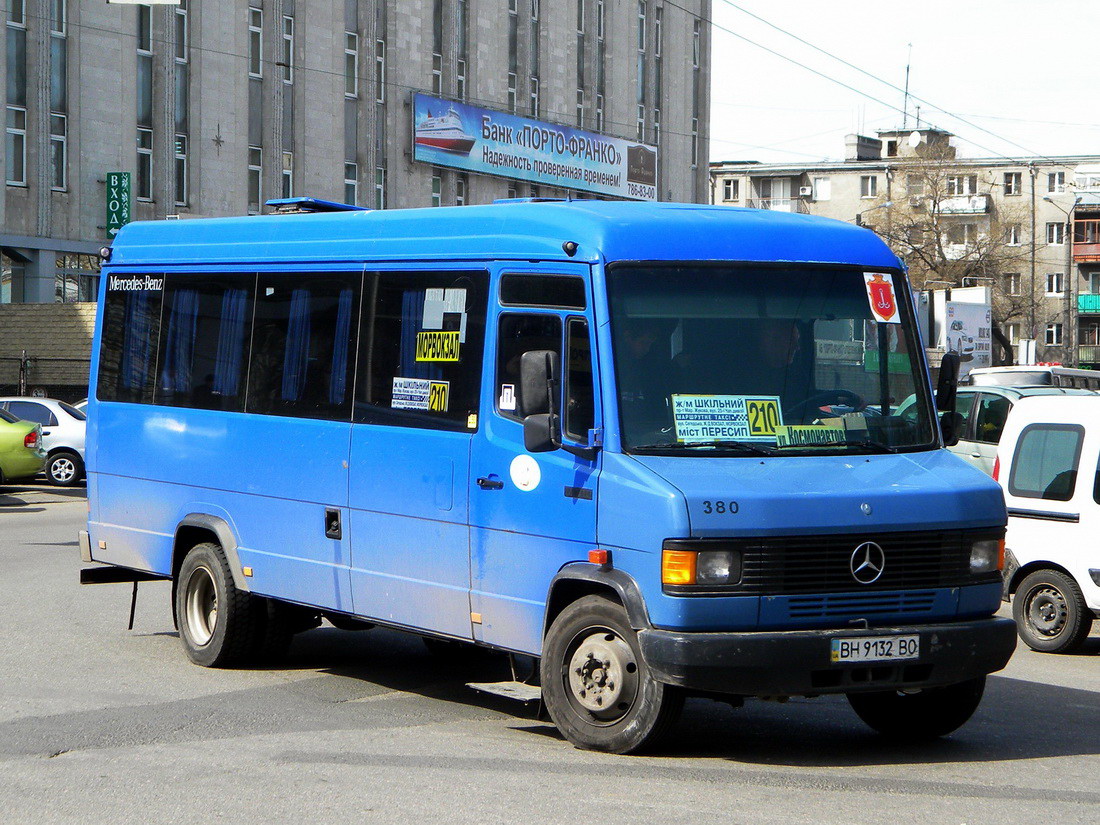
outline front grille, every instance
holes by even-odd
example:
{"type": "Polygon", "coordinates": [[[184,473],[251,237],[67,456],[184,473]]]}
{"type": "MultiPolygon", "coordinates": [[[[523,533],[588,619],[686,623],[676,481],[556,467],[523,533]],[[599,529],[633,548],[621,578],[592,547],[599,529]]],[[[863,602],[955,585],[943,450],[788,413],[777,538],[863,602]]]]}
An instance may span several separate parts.
{"type": "MultiPolygon", "coordinates": [[[[740,584],[714,589],[727,593],[763,595],[831,594],[872,594],[878,591],[908,591],[959,586],[976,583],[969,571],[971,544],[980,538],[1000,538],[996,530],[923,531],[829,535],[809,535],[731,539],[687,540],[697,549],[718,549],[726,547],[740,551],[742,560],[742,577],[740,584]],[[853,550],[868,540],[877,543],[883,549],[885,564],[881,576],[872,584],[862,584],[854,579],[850,566],[853,550]]],[[[914,603],[887,606],[883,603],[882,612],[903,612],[908,609],[918,609],[914,603]]],[[[859,607],[863,614],[872,604],[859,607]]],[[[820,608],[833,612],[832,606],[820,608]]]]}
{"type": "Polygon", "coordinates": [[[917,615],[931,611],[935,607],[935,591],[917,591],[913,592],[881,592],[832,594],[809,596],[791,596],[787,602],[787,612],[790,619],[824,619],[856,615],[867,618],[886,615],[917,615]]]}

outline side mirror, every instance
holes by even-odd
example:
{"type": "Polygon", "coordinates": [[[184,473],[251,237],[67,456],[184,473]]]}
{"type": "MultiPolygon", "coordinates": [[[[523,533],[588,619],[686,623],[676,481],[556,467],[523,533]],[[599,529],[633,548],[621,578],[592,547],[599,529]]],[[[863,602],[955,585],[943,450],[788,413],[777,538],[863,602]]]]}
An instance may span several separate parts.
{"type": "Polygon", "coordinates": [[[940,419],[940,427],[943,440],[946,447],[954,446],[959,441],[964,424],[964,418],[960,413],[953,411],[944,412],[940,419]]]}
{"type": "Polygon", "coordinates": [[[960,355],[955,352],[946,352],[942,359],[936,393],[936,409],[941,412],[954,412],[956,408],[956,399],[958,384],[958,377],[960,365],[960,355]]]}
{"type": "Polygon", "coordinates": [[[547,350],[535,350],[522,353],[520,364],[520,398],[525,416],[523,420],[525,450],[532,452],[546,452],[561,447],[559,416],[555,409],[558,387],[557,377],[560,367],[560,356],[555,352],[547,350]]]}

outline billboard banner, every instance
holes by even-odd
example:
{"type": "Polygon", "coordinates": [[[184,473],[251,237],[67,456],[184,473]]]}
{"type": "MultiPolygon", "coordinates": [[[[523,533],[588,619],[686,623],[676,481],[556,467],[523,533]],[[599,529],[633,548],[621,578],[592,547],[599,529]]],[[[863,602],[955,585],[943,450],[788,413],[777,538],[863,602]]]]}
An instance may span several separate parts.
{"type": "Polygon", "coordinates": [[[991,307],[987,304],[978,304],[949,301],[945,304],[944,350],[948,352],[957,352],[960,357],[960,378],[966,377],[971,369],[992,366],[991,307]]]}
{"type": "Polygon", "coordinates": [[[413,105],[414,159],[437,166],[524,180],[539,184],[637,200],[656,200],[657,149],[651,146],[417,93],[413,105]]]}

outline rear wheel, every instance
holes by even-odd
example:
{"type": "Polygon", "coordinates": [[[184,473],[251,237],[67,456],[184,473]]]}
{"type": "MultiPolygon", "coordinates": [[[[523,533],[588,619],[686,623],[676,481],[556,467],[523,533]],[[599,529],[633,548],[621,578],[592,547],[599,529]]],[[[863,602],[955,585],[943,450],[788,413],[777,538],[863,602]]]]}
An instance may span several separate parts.
{"type": "Polygon", "coordinates": [[[541,665],[544,703],[552,719],[564,736],[578,748],[618,753],[631,753],[656,744],[672,728],[684,703],[682,693],[653,679],[640,653],[637,637],[622,606],[605,596],[591,595],[580,599],[565,608],[554,621],[546,636],[541,665]]]}
{"type": "Polygon", "coordinates": [[[77,453],[66,450],[60,450],[49,457],[44,467],[48,482],[52,485],[65,487],[72,486],[81,480],[84,471],[83,462],[77,453]]]}
{"type": "Polygon", "coordinates": [[[980,702],[984,691],[985,675],[962,683],[912,692],[888,691],[847,694],[848,701],[855,712],[869,726],[883,735],[898,739],[911,740],[933,739],[953,732],[970,719],[980,702]]]}
{"type": "Polygon", "coordinates": [[[181,639],[188,657],[197,664],[209,667],[227,667],[243,663],[255,652],[257,636],[257,613],[250,594],[235,588],[228,563],[220,546],[209,542],[196,545],[187,553],[178,575],[175,596],[175,613],[181,639]]]}
{"type": "Polygon", "coordinates": [[[1019,636],[1032,649],[1042,652],[1068,652],[1080,647],[1090,633],[1092,618],[1079,588],[1072,578],[1058,571],[1047,569],[1029,574],[1020,584],[1012,600],[1013,615],[1019,636]]]}

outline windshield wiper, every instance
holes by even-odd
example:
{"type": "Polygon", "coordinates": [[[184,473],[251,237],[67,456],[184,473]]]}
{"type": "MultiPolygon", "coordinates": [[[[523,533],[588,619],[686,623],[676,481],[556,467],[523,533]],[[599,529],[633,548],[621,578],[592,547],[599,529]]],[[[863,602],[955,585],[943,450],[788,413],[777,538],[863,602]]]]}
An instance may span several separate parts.
{"type": "Polygon", "coordinates": [[[842,446],[858,448],[869,452],[885,454],[896,454],[898,450],[894,448],[873,440],[862,440],[858,441],[846,442],[842,446]]]}
{"type": "Polygon", "coordinates": [[[632,450],[667,449],[690,449],[713,448],[757,455],[776,455],[776,449],[763,445],[731,440],[714,440],[710,441],[662,443],[632,446],[632,450]]]}

